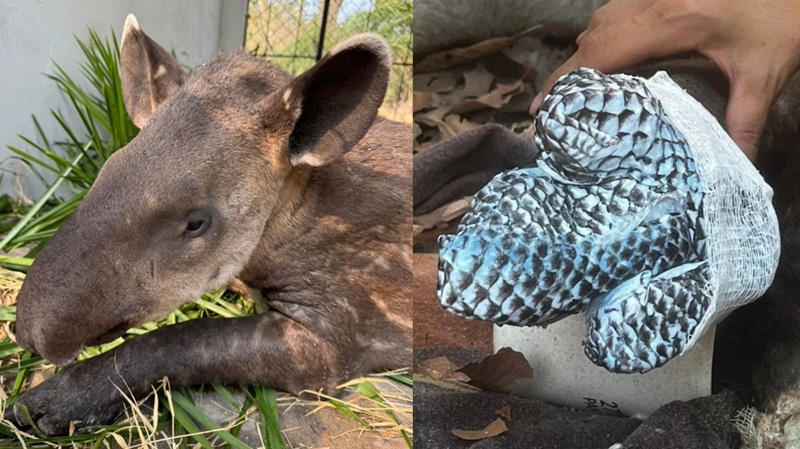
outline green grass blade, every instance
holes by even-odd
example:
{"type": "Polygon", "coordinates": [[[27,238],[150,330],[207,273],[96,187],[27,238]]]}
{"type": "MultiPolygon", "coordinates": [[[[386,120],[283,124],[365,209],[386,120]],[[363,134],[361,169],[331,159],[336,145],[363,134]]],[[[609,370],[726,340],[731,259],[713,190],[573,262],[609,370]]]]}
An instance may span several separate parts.
{"type": "Polygon", "coordinates": [[[22,348],[15,343],[7,343],[0,345],[0,358],[4,358],[12,356],[24,351],[22,348]]]}
{"type": "Polygon", "coordinates": [[[388,378],[394,381],[410,387],[413,387],[413,377],[409,374],[400,374],[398,375],[393,375],[385,376],[388,378]]]}
{"type": "Polygon", "coordinates": [[[261,414],[264,435],[267,449],[285,449],[286,445],[280,430],[279,417],[276,393],[273,388],[261,387],[254,387],[255,393],[255,399],[254,403],[261,414]]]}
{"type": "Polygon", "coordinates": [[[189,415],[178,402],[179,397],[183,399],[182,395],[176,391],[172,391],[171,393],[173,400],[173,416],[178,424],[192,434],[191,438],[195,439],[204,449],[214,449],[213,446],[207,438],[203,435],[198,427],[194,423],[189,415]]]}
{"type": "MultiPolygon", "coordinates": [[[[0,265],[9,268],[9,266],[20,266],[26,268],[30,267],[33,262],[32,258],[23,257],[19,257],[4,255],[0,255],[0,265]]],[[[22,270],[14,270],[17,271],[24,271],[22,270]]]]}
{"type": "Polygon", "coordinates": [[[46,363],[42,357],[38,356],[33,356],[28,360],[22,361],[18,364],[14,364],[0,367],[0,375],[14,373],[18,373],[20,370],[27,369],[42,365],[46,363]]]}
{"type": "MultiPolygon", "coordinates": [[[[67,168],[59,179],[55,181],[45,193],[31,208],[28,212],[0,242],[0,248],[6,248],[9,242],[15,238],[17,234],[32,218],[44,205],[55,192],[65,178],[72,170],[71,168],[67,168]]],[[[83,153],[74,159],[73,164],[78,163],[83,157],[83,153]]],[[[87,148],[90,144],[86,144],[87,148]]]]}
{"type": "MultiPolygon", "coordinates": [[[[12,391],[12,396],[17,396],[20,392],[22,386],[27,376],[29,368],[25,368],[20,370],[17,374],[12,391]]],[[[27,352],[22,355],[20,360],[23,362],[30,360],[32,354],[27,352]]]]}
{"type": "Polygon", "coordinates": [[[251,449],[237,438],[232,435],[228,432],[222,429],[221,425],[215,422],[196,407],[191,400],[188,394],[178,391],[173,390],[171,393],[173,397],[173,403],[184,411],[193,419],[205,428],[213,432],[218,437],[230,445],[231,448],[240,449],[251,449]]]}
{"type": "MultiPolygon", "coordinates": [[[[61,171],[51,165],[36,157],[14,146],[9,145],[7,148],[14,153],[20,156],[26,163],[38,165],[58,175],[61,175],[61,171]]],[[[19,136],[24,140],[27,139],[21,136],[19,136]]]]}

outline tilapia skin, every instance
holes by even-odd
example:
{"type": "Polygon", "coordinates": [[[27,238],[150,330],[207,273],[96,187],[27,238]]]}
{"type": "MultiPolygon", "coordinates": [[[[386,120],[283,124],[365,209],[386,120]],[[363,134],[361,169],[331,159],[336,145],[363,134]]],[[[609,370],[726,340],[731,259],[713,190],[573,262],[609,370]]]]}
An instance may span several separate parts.
{"type": "Polygon", "coordinates": [[[645,372],[660,366],[681,353],[709,307],[709,272],[705,244],[702,184],[687,140],[670,122],[663,109],[640,80],[622,75],[604,75],[592,69],[580,69],[561,78],[541,107],[535,122],[535,141],[540,150],[536,166],[503,172],[478,192],[454,235],[441,236],[438,292],[443,308],[461,317],[517,326],[546,325],[584,310],[588,312],[584,352],[593,362],[614,372],[645,372]]]}

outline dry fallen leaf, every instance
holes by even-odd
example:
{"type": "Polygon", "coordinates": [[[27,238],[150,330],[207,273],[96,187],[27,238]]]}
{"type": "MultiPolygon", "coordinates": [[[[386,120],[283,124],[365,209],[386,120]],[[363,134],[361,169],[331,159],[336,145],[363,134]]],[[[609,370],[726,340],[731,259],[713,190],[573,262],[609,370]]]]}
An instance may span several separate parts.
{"type": "Polygon", "coordinates": [[[439,127],[443,122],[443,117],[449,112],[450,108],[448,107],[441,107],[422,113],[415,114],[414,121],[418,123],[433,127],[439,127]]]}
{"type": "Polygon", "coordinates": [[[413,92],[413,112],[415,113],[422,110],[429,109],[433,106],[434,102],[433,97],[434,93],[428,92],[413,92]]]}
{"type": "Polygon", "coordinates": [[[435,145],[436,142],[432,141],[420,143],[416,140],[414,142],[414,146],[413,150],[415,154],[418,153],[422,152],[426,150],[435,145]]]}
{"type": "Polygon", "coordinates": [[[442,356],[423,361],[419,365],[419,372],[433,379],[439,380],[440,379],[449,373],[456,371],[458,367],[446,357],[442,356]]]}
{"type": "MultiPolygon", "coordinates": [[[[502,109],[502,113],[522,113],[529,114],[530,106],[537,93],[528,85],[524,85],[523,89],[513,94],[510,100],[502,109]]],[[[533,116],[530,116],[530,120],[533,121],[533,116]]]]}
{"type": "Polygon", "coordinates": [[[495,76],[485,68],[484,63],[480,63],[472,70],[464,73],[464,86],[460,93],[463,97],[478,97],[490,91],[492,84],[495,80],[495,76]]]}
{"type": "Polygon", "coordinates": [[[414,228],[414,235],[416,236],[428,229],[431,229],[441,224],[446,224],[452,220],[461,216],[470,208],[472,197],[465,197],[440,207],[427,214],[420,215],[413,218],[414,228]]]}
{"type": "Polygon", "coordinates": [[[54,375],[55,367],[49,369],[43,370],[38,370],[34,371],[30,377],[30,384],[28,388],[33,388],[39,385],[46,380],[50,378],[54,375]]]}
{"type": "Polygon", "coordinates": [[[476,363],[470,363],[458,370],[471,378],[469,384],[487,391],[510,393],[517,380],[533,378],[533,370],[523,354],[508,348],[502,348],[495,354],[488,356],[476,363]]]}
{"type": "Polygon", "coordinates": [[[442,356],[427,360],[419,364],[418,372],[432,379],[454,383],[467,388],[472,388],[468,383],[470,379],[468,376],[458,371],[458,367],[446,357],[442,356]]]}
{"type": "Polygon", "coordinates": [[[511,406],[509,405],[505,405],[500,409],[495,412],[498,416],[502,417],[509,421],[511,420],[511,406]]]}
{"type": "Polygon", "coordinates": [[[452,107],[449,112],[455,114],[462,114],[489,108],[498,109],[504,106],[510,102],[514,95],[526,91],[522,81],[519,80],[507,85],[500,84],[493,90],[473,100],[466,100],[452,107]]]}
{"type": "Polygon", "coordinates": [[[479,125],[468,120],[458,115],[451,114],[444,117],[444,123],[440,127],[444,139],[445,139],[470,131],[481,125],[479,125]]]}
{"type": "Polygon", "coordinates": [[[414,91],[423,92],[432,92],[445,93],[453,91],[459,84],[463,78],[463,74],[453,71],[440,72],[425,74],[415,74],[413,81],[414,91]]]}
{"type": "Polygon", "coordinates": [[[481,440],[497,436],[507,431],[508,429],[505,423],[501,418],[498,418],[485,428],[481,430],[470,430],[452,429],[451,432],[456,436],[462,439],[469,440],[481,440]]]}
{"type": "Polygon", "coordinates": [[[420,61],[414,64],[414,69],[415,73],[425,73],[443,70],[469,62],[478,59],[487,55],[499,52],[509,47],[520,38],[528,35],[542,27],[540,24],[510,37],[502,37],[489,39],[464,48],[458,48],[432,54],[424,58],[420,61]]]}
{"type": "Polygon", "coordinates": [[[420,111],[446,106],[447,101],[445,101],[439,93],[433,92],[414,92],[413,97],[413,112],[416,113],[420,111]]]}

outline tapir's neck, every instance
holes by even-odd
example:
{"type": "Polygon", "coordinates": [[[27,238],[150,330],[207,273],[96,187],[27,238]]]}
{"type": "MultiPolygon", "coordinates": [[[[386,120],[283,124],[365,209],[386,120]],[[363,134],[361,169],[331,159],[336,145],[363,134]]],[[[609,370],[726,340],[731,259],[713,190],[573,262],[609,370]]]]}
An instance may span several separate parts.
{"type": "Polygon", "coordinates": [[[239,277],[244,283],[256,288],[260,287],[260,278],[269,271],[268,267],[275,263],[274,258],[285,246],[296,246],[299,240],[315,223],[314,215],[318,196],[315,184],[310,182],[313,170],[309,167],[297,167],[286,177],[264,228],[260,242],[239,277]]]}

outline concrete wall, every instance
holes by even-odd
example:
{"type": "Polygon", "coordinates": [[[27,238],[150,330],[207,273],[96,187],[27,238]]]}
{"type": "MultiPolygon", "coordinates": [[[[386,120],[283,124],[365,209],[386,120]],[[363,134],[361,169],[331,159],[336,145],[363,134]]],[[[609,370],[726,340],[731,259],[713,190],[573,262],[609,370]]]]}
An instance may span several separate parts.
{"type": "MultiPolygon", "coordinates": [[[[46,132],[52,131],[52,135],[59,137],[57,124],[49,116],[49,108],[70,109],[53,82],[43,75],[52,72],[52,59],[77,79],[81,78],[79,65],[82,61],[82,55],[73,35],[86,41],[90,27],[104,37],[110,35],[112,27],[119,38],[127,14],[134,13],[144,31],[168,50],[174,51],[181,63],[193,67],[222,48],[231,49],[241,45],[243,40],[247,0],[3,0],[0,4],[0,169],[19,171],[16,162],[8,160],[12,154],[5,145],[24,146],[17,135],[34,136],[31,114],[36,114],[46,132]]],[[[39,196],[43,191],[37,178],[20,179],[24,193],[31,197],[39,196]]],[[[0,179],[0,193],[13,192],[16,184],[13,174],[4,173],[0,179]]]]}

